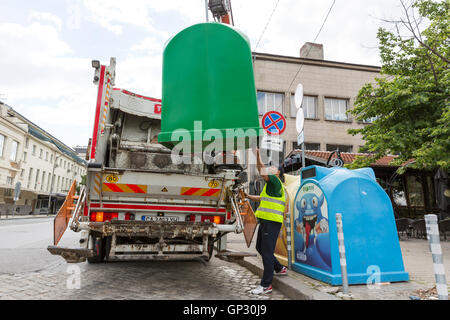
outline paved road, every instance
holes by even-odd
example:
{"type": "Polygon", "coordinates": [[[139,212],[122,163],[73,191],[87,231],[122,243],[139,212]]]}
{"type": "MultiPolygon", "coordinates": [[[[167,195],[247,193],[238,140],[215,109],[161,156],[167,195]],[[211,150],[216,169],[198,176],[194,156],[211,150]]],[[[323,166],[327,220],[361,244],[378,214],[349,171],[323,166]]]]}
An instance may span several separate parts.
{"type": "MultiPolygon", "coordinates": [[[[0,299],[195,299],[228,300],[245,299],[288,299],[276,290],[269,296],[254,296],[247,292],[259,283],[259,278],[245,268],[236,264],[214,258],[208,263],[197,261],[155,262],[120,262],[96,264],[81,263],[77,264],[68,264],[61,258],[47,253],[46,246],[52,243],[52,219],[40,218],[38,219],[0,220],[0,299]]],[[[60,242],[60,246],[77,246],[79,235],[68,230],[60,242]]]]}

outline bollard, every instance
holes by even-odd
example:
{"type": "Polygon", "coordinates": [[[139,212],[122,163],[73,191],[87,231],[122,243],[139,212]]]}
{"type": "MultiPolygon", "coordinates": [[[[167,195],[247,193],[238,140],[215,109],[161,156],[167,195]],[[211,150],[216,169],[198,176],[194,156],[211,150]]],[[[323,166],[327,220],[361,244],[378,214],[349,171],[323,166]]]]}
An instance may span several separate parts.
{"type": "Polygon", "coordinates": [[[287,246],[288,258],[288,269],[291,269],[291,232],[290,213],[290,209],[289,209],[286,214],[286,225],[285,223],[286,229],[287,246]]]}
{"type": "Polygon", "coordinates": [[[336,213],[336,220],[337,232],[339,248],[340,263],[341,269],[342,278],[343,292],[344,294],[348,294],[348,284],[347,267],[345,253],[344,236],[343,231],[342,214],[338,213],[336,213]]]}
{"type": "Polygon", "coordinates": [[[440,243],[439,228],[438,230],[437,216],[434,214],[424,215],[427,231],[427,236],[429,243],[430,250],[432,254],[433,264],[436,282],[436,287],[439,300],[448,300],[448,292],[445,274],[445,270],[443,262],[443,257],[440,243]]]}

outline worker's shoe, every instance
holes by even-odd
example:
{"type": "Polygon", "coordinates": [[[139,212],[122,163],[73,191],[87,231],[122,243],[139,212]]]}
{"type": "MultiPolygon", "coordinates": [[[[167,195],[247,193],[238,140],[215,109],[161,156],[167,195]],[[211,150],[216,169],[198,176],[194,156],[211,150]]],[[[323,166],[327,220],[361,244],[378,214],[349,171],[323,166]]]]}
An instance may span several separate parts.
{"type": "Polygon", "coordinates": [[[283,266],[281,270],[278,272],[277,273],[275,270],[274,275],[281,276],[287,276],[287,268],[283,266]]]}
{"type": "Polygon", "coordinates": [[[267,294],[272,292],[272,285],[269,285],[269,287],[262,287],[260,284],[258,287],[250,291],[250,293],[257,295],[263,294],[267,294]]]}

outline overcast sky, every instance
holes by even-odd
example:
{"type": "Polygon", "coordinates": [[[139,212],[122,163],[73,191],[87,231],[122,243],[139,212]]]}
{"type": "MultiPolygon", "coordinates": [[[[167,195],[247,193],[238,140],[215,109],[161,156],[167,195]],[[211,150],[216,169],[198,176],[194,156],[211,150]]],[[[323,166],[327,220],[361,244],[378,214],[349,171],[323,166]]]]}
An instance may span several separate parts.
{"type": "MultiPolygon", "coordinates": [[[[92,134],[96,95],[91,60],[95,59],[107,64],[110,57],[117,57],[116,86],[138,93],[157,98],[161,98],[161,67],[163,46],[168,39],[179,31],[193,24],[206,21],[204,0],[0,0],[0,99],[69,146],[86,145],[92,134]]],[[[254,51],[298,57],[300,47],[306,42],[313,41],[333,0],[281,0],[256,50],[254,50],[277,0],[232,0],[233,12],[236,26],[249,36],[254,51]]],[[[337,0],[333,9],[317,41],[323,44],[325,59],[344,62],[373,65],[380,65],[376,36],[377,28],[383,24],[378,18],[394,18],[402,15],[398,0],[337,0]]]]}

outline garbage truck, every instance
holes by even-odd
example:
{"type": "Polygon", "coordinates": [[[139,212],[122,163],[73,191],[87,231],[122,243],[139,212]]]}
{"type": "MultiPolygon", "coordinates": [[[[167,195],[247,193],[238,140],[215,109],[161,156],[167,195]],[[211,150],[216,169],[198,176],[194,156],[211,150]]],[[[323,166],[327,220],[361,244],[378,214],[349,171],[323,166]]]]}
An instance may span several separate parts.
{"type": "MultiPolygon", "coordinates": [[[[202,143],[200,152],[182,152],[174,155],[173,148],[176,143],[168,133],[180,126],[188,127],[195,118],[207,124],[218,125],[220,130],[235,128],[237,122],[240,127],[259,129],[259,123],[249,42],[229,27],[218,23],[206,23],[195,26],[180,37],[176,36],[169,42],[177,42],[171,47],[166,44],[163,68],[163,100],[141,95],[116,87],[116,58],[111,58],[109,65],[103,65],[98,61],[91,61],[95,70],[94,83],[98,86],[93,133],[88,148],[86,181],[79,194],[75,195],[74,183],[65,201],[54,220],[54,243],[47,249],[53,254],[61,256],[71,263],[128,260],[210,259],[215,246],[223,254],[226,247],[226,233],[244,233],[248,246],[256,226],[256,220],[250,206],[243,196],[243,190],[247,181],[246,167],[237,158],[234,145],[220,153],[207,153],[202,143]],[[206,81],[211,75],[211,69],[221,79],[226,72],[237,73],[229,63],[229,71],[214,70],[213,56],[207,57],[198,54],[198,50],[208,51],[211,56],[212,49],[198,45],[179,51],[177,46],[183,46],[192,34],[209,34],[220,33],[223,41],[230,32],[232,39],[228,39],[224,46],[245,46],[245,53],[240,63],[232,56],[232,63],[236,63],[240,73],[245,71],[249,80],[244,84],[237,81],[206,81]],[[182,54],[187,61],[198,59],[195,63],[205,71],[197,71],[197,82],[186,83],[179,79],[188,79],[189,67],[179,67],[174,75],[173,64],[180,63],[175,54],[182,54]],[[80,234],[80,248],[71,248],[57,246],[67,227],[80,234]],[[233,93],[240,101],[218,110],[218,101],[222,101],[221,95],[233,98],[233,93]],[[244,120],[237,121],[229,114],[237,110],[244,115],[244,120]],[[208,85],[213,82],[215,87],[205,88],[201,91],[188,86],[208,85]]],[[[223,68],[223,59],[215,61],[217,68],[223,68]]],[[[249,147],[244,133],[244,148],[249,147]]],[[[223,52],[222,48],[218,47],[216,52],[223,52]]]]}

